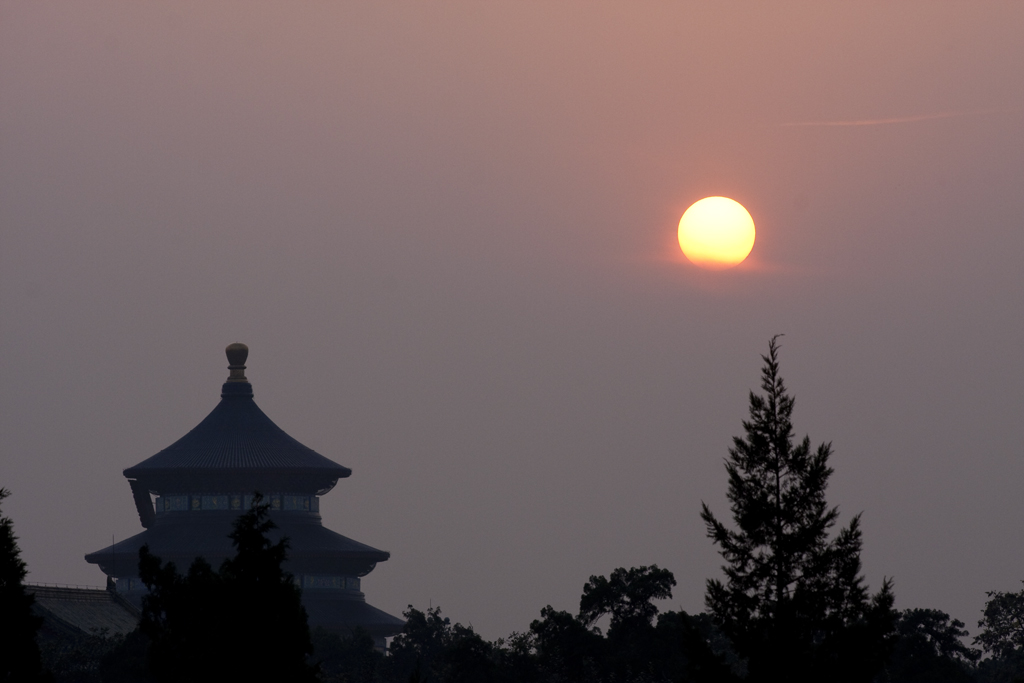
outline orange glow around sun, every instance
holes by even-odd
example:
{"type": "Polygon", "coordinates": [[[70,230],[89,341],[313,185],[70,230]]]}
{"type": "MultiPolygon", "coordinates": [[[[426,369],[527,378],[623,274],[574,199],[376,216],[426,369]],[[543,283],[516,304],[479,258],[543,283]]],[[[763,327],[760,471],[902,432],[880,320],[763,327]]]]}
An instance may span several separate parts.
{"type": "Polygon", "coordinates": [[[732,267],[743,261],[751,251],[755,238],[755,228],[751,216],[741,204],[729,198],[716,196],[702,199],[689,207],[680,219],[678,231],[679,244],[686,257],[697,266],[710,269],[723,269],[732,267]]]}

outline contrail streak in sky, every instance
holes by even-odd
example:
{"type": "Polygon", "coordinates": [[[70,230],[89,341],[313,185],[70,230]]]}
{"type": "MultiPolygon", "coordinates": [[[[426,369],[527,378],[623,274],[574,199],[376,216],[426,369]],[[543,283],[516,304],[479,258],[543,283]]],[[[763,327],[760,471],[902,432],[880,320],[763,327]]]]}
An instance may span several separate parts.
{"type": "Polygon", "coordinates": [[[983,110],[975,110],[890,118],[849,120],[791,122],[779,124],[782,127],[830,127],[853,126],[869,126],[908,123],[942,119],[962,117],[974,114],[979,114],[1008,111],[1004,109],[985,109],[983,110]]]}

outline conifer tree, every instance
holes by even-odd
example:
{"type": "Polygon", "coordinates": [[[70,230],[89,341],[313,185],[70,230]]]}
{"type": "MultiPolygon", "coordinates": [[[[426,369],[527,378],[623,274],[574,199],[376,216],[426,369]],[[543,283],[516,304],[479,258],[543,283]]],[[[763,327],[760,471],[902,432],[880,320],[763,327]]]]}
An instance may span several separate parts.
{"type": "Polygon", "coordinates": [[[832,444],[824,443],[812,450],[809,437],[795,444],[791,419],[794,404],[779,373],[778,336],[771,339],[762,372],[762,395],[750,394],[749,419],[743,422],[745,437],[735,437],[726,462],[729,500],[735,529],[724,525],[704,503],[701,514],[709,535],[724,557],[725,582],[713,578],[707,582],[706,606],[741,657],[746,657],[750,681],[869,681],[884,663],[895,620],[890,582],[886,579],[879,593],[870,599],[861,574],[860,554],[862,539],[859,514],[832,536],[839,512],[827,504],[825,492],[832,469],[829,465],[832,444]]]}
{"type": "Polygon", "coordinates": [[[306,614],[295,579],[281,567],[287,556],[287,538],[274,543],[267,536],[276,526],[268,516],[269,505],[262,502],[262,496],[255,494],[253,508],[236,518],[231,536],[237,555],[223,562],[218,573],[202,558],[197,558],[184,576],[179,575],[173,562],[162,564],[144,545],[140,550],[140,577],[150,591],[144,598],[140,631],[151,639],[148,658],[150,673],[161,683],[249,680],[288,681],[292,683],[315,682],[317,670],[306,661],[313,650],[306,614]]]}
{"type": "MultiPolygon", "coordinates": [[[[0,681],[25,682],[44,680],[40,654],[36,639],[37,632],[42,623],[42,619],[32,614],[33,596],[26,592],[23,582],[27,574],[26,565],[20,557],[20,551],[13,530],[13,521],[8,517],[0,516],[0,681]]],[[[0,503],[10,494],[6,489],[0,489],[0,503]]]]}

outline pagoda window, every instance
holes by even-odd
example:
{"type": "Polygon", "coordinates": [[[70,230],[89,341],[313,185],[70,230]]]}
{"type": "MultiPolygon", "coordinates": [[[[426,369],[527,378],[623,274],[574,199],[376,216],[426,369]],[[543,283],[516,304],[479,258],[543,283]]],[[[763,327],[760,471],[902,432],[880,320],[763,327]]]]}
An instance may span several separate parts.
{"type": "Polygon", "coordinates": [[[337,576],[307,575],[303,577],[303,587],[315,589],[345,589],[347,580],[350,588],[352,579],[350,578],[346,580],[347,577],[337,576]]]}
{"type": "Polygon", "coordinates": [[[283,510],[310,511],[310,502],[308,496],[284,495],[283,498],[283,510]]]}
{"type": "Polygon", "coordinates": [[[239,494],[235,494],[230,496],[230,510],[242,510],[242,501],[243,497],[239,494]]]}
{"type": "Polygon", "coordinates": [[[310,500],[311,505],[310,508],[312,512],[319,513],[319,496],[313,496],[310,500]]]}
{"type": "Polygon", "coordinates": [[[228,495],[202,495],[201,498],[202,510],[228,510],[228,495]]]}
{"type": "MultiPolygon", "coordinates": [[[[269,505],[271,509],[280,510],[280,495],[263,494],[262,501],[262,505],[269,505]],[[273,499],[277,498],[277,507],[274,507],[273,499]]],[[[242,496],[242,510],[251,510],[254,503],[254,496],[250,494],[246,494],[242,496]]]]}
{"type": "Polygon", "coordinates": [[[191,500],[190,509],[194,511],[201,509],[201,497],[197,495],[190,496],[191,500]]]}
{"type": "Polygon", "coordinates": [[[186,495],[173,495],[169,496],[161,496],[162,504],[163,505],[157,506],[165,512],[171,512],[186,511],[189,509],[188,502],[189,497],[186,495]]]}

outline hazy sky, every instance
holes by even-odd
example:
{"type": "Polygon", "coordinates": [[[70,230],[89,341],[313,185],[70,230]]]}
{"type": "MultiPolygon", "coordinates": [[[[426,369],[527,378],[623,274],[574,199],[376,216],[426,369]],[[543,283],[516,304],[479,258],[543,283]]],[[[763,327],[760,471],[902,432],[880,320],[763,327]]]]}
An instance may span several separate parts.
{"type": "Polygon", "coordinates": [[[362,583],[370,602],[392,613],[432,604],[491,639],[526,627],[546,604],[574,611],[588,576],[652,562],[673,570],[679,585],[667,607],[701,610],[706,577],[717,576],[721,562],[698,517],[701,500],[726,517],[724,457],[741,424],[769,337],[782,332],[782,372],[796,398],[796,429],[835,448],[830,496],[844,520],[863,510],[865,572],[873,590],[893,576],[898,606],[941,608],[974,628],[988,590],[1018,590],[1024,577],[1024,267],[1024,3],[697,3],[667,2],[261,3],[247,2],[0,2],[0,476],[32,581],[100,585],[104,576],[82,556],[141,530],[123,470],[174,442],[215,407],[226,372],[225,344],[245,341],[257,403],[294,438],[355,471],[321,501],[326,526],[393,554],[362,583]],[[751,258],[733,271],[700,271],[683,259],[675,242],[675,227],[686,206],[707,195],[729,195],[749,208],[759,231],[751,258]]]}

